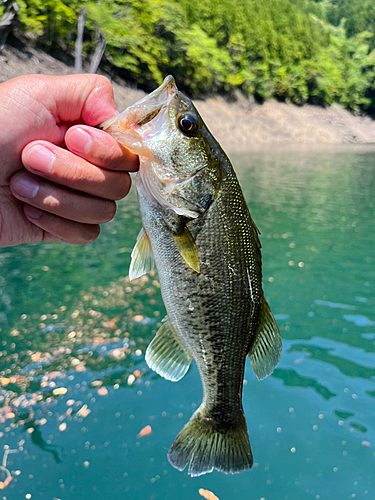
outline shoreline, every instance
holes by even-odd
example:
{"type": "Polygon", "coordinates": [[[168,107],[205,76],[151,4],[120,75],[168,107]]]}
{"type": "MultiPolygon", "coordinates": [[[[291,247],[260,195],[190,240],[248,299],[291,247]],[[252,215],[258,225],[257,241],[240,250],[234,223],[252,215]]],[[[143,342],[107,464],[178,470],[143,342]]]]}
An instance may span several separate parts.
{"type": "MultiPolygon", "coordinates": [[[[235,102],[229,102],[219,96],[202,100],[194,100],[195,105],[212,133],[227,153],[254,151],[283,151],[309,149],[324,150],[331,149],[336,145],[344,145],[367,144],[372,152],[375,148],[375,120],[368,116],[357,116],[335,104],[326,108],[307,104],[300,106],[269,100],[262,104],[255,103],[250,99],[245,99],[235,102]]],[[[37,48],[29,46],[23,52],[12,46],[6,46],[0,58],[0,82],[19,76],[29,74],[42,74],[60,76],[74,73],[74,68],[68,65],[37,48]]],[[[112,81],[117,107],[121,111],[145,95],[143,91],[132,88],[123,83],[112,81]]]]}

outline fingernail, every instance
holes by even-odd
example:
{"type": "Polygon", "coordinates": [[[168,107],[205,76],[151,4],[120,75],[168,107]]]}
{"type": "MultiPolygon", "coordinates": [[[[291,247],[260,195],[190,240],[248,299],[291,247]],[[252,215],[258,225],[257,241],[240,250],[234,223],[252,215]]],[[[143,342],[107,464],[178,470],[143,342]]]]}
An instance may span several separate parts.
{"type": "Polygon", "coordinates": [[[68,146],[71,151],[75,153],[82,154],[86,154],[90,148],[92,143],[92,139],[90,135],[84,130],[80,128],[76,128],[69,135],[69,139],[68,146]]]}
{"type": "Polygon", "coordinates": [[[33,219],[39,219],[41,216],[43,212],[43,211],[35,207],[29,205],[25,205],[24,210],[27,216],[33,219]]]}
{"type": "Polygon", "coordinates": [[[35,171],[43,173],[49,173],[51,170],[55,159],[55,155],[48,149],[40,145],[36,145],[29,150],[27,154],[27,158],[31,168],[35,171]]]}
{"type": "Polygon", "coordinates": [[[15,193],[21,197],[24,198],[30,199],[35,197],[39,190],[39,185],[37,181],[32,177],[26,174],[17,176],[13,181],[12,186],[15,193]]]}

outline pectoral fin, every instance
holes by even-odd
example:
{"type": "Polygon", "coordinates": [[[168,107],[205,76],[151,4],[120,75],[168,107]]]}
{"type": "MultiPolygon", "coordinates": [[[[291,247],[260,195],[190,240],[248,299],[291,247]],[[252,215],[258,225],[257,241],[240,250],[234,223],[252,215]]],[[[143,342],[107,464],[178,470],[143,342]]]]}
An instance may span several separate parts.
{"type": "Polygon", "coordinates": [[[260,321],[254,342],[249,353],[249,357],[254,371],[258,379],[261,380],[270,375],[274,370],[280,361],[282,350],[282,343],[280,333],[276,321],[273,316],[269,306],[264,296],[260,314],[260,321]]]}
{"type": "Polygon", "coordinates": [[[131,255],[132,259],[129,271],[129,279],[133,280],[143,275],[148,273],[153,270],[154,266],[154,260],[150,240],[144,228],[142,228],[138,236],[136,244],[133,250],[131,255]]]}
{"type": "Polygon", "coordinates": [[[177,336],[174,332],[167,318],[158,331],[155,337],[147,348],[145,359],[149,367],[167,380],[176,381],[180,380],[187,372],[192,359],[180,342],[177,336]]]}
{"type": "Polygon", "coordinates": [[[196,243],[188,228],[185,226],[183,230],[177,233],[170,233],[173,239],[179,252],[185,261],[192,269],[198,273],[200,272],[200,264],[198,250],[196,243]]]}

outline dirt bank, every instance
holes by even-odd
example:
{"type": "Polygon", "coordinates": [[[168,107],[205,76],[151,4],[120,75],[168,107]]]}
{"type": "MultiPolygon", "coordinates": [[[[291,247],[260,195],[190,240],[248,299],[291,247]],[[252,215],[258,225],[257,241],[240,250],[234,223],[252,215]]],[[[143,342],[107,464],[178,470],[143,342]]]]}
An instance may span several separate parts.
{"type": "MultiPolygon", "coordinates": [[[[301,107],[272,101],[268,101],[261,105],[245,100],[233,103],[229,103],[220,98],[211,98],[204,101],[195,101],[196,105],[211,131],[227,152],[238,151],[247,151],[277,147],[286,147],[294,145],[312,145],[352,143],[375,143],[375,121],[368,117],[356,116],[337,105],[326,108],[309,105],[301,107]]],[[[54,75],[64,75],[74,73],[74,68],[37,49],[28,47],[20,50],[7,46],[0,58],[0,82],[20,75],[36,73],[54,75]]],[[[122,110],[144,95],[142,91],[117,83],[113,82],[118,109],[122,110]]]]}

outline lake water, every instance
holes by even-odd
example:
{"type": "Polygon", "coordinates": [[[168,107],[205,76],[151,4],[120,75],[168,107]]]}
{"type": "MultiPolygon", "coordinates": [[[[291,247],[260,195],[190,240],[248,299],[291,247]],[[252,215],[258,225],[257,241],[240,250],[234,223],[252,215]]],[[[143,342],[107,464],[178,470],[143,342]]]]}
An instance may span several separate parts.
{"type": "MultiPolygon", "coordinates": [[[[245,372],[244,405],[255,462],[252,471],[228,477],[216,472],[195,479],[172,468],[167,461],[168,448],[201,400],[201,383],[194,363],[185,378],[176,384],[163,380],[147,368],[143,354],[165,312],[156,275],[131,283],[126,279],[132,248],[140,228],[140,217],[134,190],[120,205],[115,219],[104,227],[99,240],[85,247],[51,244],[23,246],[0,251],[0,461],[14,478],[3,485],[0,499],[61,499],[200,500],[199,488],[212,491],[221,500],[375,499],[375,148],[357,146],[320,151],[285,151],[231,156],[253,216],[262,234],[265,294],[278,321],[285,350],[280,364],[271,377],[259,383],[248,364],[245,372]]],[[[8,472],[0,468],[0,480],[4,482],[8,472]]]]}

